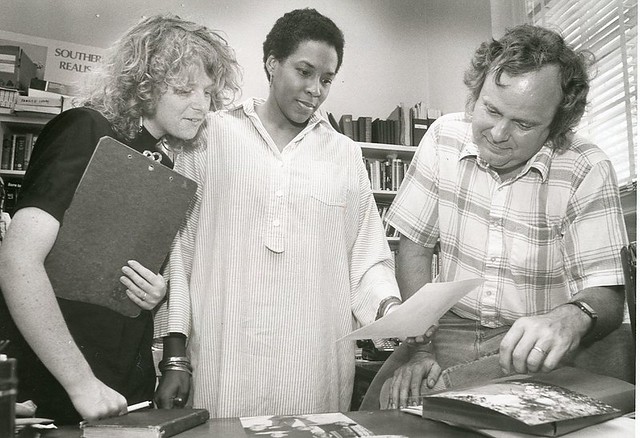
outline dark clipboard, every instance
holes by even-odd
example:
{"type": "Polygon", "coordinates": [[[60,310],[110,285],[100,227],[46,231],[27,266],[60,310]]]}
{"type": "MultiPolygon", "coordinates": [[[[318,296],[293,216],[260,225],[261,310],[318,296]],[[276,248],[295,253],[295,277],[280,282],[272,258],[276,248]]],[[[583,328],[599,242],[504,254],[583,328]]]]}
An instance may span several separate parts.
{"type": "Polygon", "coordinates": [[[123,275],[121,269],[130,260],[136,260],[155,273],[160,270],[197,187],[196,183],[110,137],[102,136],[82,177],[54,244],[45,261],[45,267],[56,295],[61,298],[104,306],[129,317],[136,317],[142,310],[129,299],[125,292],[126,288],[118,279],[123,275]]]}

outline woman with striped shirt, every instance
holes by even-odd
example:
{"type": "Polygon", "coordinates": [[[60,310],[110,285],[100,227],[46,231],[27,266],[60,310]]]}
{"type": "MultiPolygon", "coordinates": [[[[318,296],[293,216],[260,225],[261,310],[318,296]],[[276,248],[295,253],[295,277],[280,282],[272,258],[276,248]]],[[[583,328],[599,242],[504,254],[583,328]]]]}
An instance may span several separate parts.
{"type": "Polygon", "coordinates": [[[344,35],[331,20],[310,8],[285,13],[276,23],[264,42],[264,67],[271,86],[267,100],[251,99],[232,109],[209,114],[199,147],[180,156],[175,168],[199,183],[196,201],[174,243],[170,257],[168,304],[156,320],[157,334],[165,336],[163,374],[155,399],[161,407],[173,407],[189,396],[194,407],[206,407],[214,417],[309,413],[349,410],[355,370],[354,342],[335,342],[359,325],[370,323],[400,301],[391,254],[370,186],[360,149],[351,139],[336,132],[317,111],[325,100],[343,59],[344,35]]]}

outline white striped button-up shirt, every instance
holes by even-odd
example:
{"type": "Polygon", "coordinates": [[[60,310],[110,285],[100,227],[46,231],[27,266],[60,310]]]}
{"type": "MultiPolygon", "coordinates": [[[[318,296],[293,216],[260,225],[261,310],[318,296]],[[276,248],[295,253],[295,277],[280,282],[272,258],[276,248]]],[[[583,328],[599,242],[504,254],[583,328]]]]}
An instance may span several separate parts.
{"type": "Polygon", "coordinates": [[[199,186],[193,206],[175,240],[170,256],[168,305],[156,317],[156,336],[175,331],[188,335],[188,350],[193,366],[193,406],[208,408],[213,417],[306,413],[348,410],[353,386],[355,354],[353,341],[335,343],[337,339],[353,330],[358,325],[373,322],[380,303],[389,296],[399,296],[391,254],[371,191],[360,148],[352,140],[335,132],[324,118],[314,114],[305,128],[280,152],[257,116],[254,105],[263,103],[252,99],[233,109],[208,115],[201,146],[178,156],[175,169],[198,182],[199,186]]]}
{"type": "Polygon", "coordinates": [[[440,239],[441,261],[440,281],[451,281],[468,278],[484,278],[484,285],[464,297],[454,308],[455,314],[477,320],[489,328],[511,323],[520,317],[542,314],[568,301],[572,295],[588,287],[624,284],[620,250],[628,242],[614,170],[611,163],[599,148],[575,136],[566,151],[554,151],[546,144],[527,163],[517,177],[503,182],[478,155],[477,147],[472,140],[471,124],[461,112],[440,117],[423,138],[387,217],[390,224],[411,240],[430,248],[440,239]]]}

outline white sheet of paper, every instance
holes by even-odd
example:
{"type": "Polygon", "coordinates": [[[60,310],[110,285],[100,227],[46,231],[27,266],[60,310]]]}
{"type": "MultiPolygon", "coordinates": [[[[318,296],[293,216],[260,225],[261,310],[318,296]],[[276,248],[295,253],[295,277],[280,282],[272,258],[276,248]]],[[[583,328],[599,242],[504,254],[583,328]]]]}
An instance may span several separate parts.
{"type": "Polygon", "coordinates": [[[478,278],[452,282],[436,283],[428,283],[393,311],[382,318],[366,326],[362,327],[339,339],[338,341],[346,340],[392,338],[402,339],[422,335],[434,324],[457,302],[464,296],[483,283],[483,279],[478,278]]]}

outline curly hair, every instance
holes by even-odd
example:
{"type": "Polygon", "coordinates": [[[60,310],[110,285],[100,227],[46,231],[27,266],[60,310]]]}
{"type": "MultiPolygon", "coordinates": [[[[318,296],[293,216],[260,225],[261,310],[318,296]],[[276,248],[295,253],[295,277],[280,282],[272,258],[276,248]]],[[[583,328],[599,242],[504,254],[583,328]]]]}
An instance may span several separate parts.
{"type": "MultiPolygon", "coordinates": [[[[157,15],[142,20],[126,32],[108,51],[100,67],[88,82],[86,96],[79,101],[85,106],[96,109],[107,118],[116,132],[129,140],[134,138],[139,128],[140,116],[155,114],[159,97],[171,87],[180,88],[186,86],[200,65],[213,82],[214,90],[210,109],[220,109],[232,103],[240,90],[241,72],[233,50],[224,38],[208,28],[173,15],[157,15]]],[[[170,147],[178,148],[191,143],[173,138],[167,138],[170,147]]]]}
{"type": "Polygon", "coordinates": [[[332,20],[311,8],[304,8],[291,11],[285,14],[277,20],[263,43],[263,66],[269,80],[269,73],[266,67],[266,61],[271,54],[281,62],[293,53],[301,43],[307,41],[322,41],[335,48],[338,58],[336,74],[342,64],[345,42],[343,33],[332,20]]]}
{"type": "Polygon", "coordinates": [[[496,84],[500,83],[501,74],[505,73],[510,76],[516,76],[539,70],[544,66],[550,64],[559,66],[561,85],[563,96],[550,127],[549,137],[555,148],[563,148],[568,146],[570,134],[578,124],[584,113],[589,89],[589,67],[594,63],[594,55],[588,51],[575,51],[567,45],[561,35],[551,30],[531,25],[520,25],[508,30],[501,39],[482,43],[473,56],[471,63],[464,76],[464,82],[470,93],[467,100],[467,111],[472,112],[486,79],[491,73],[495,73],[494,79],[496,84]]]}

